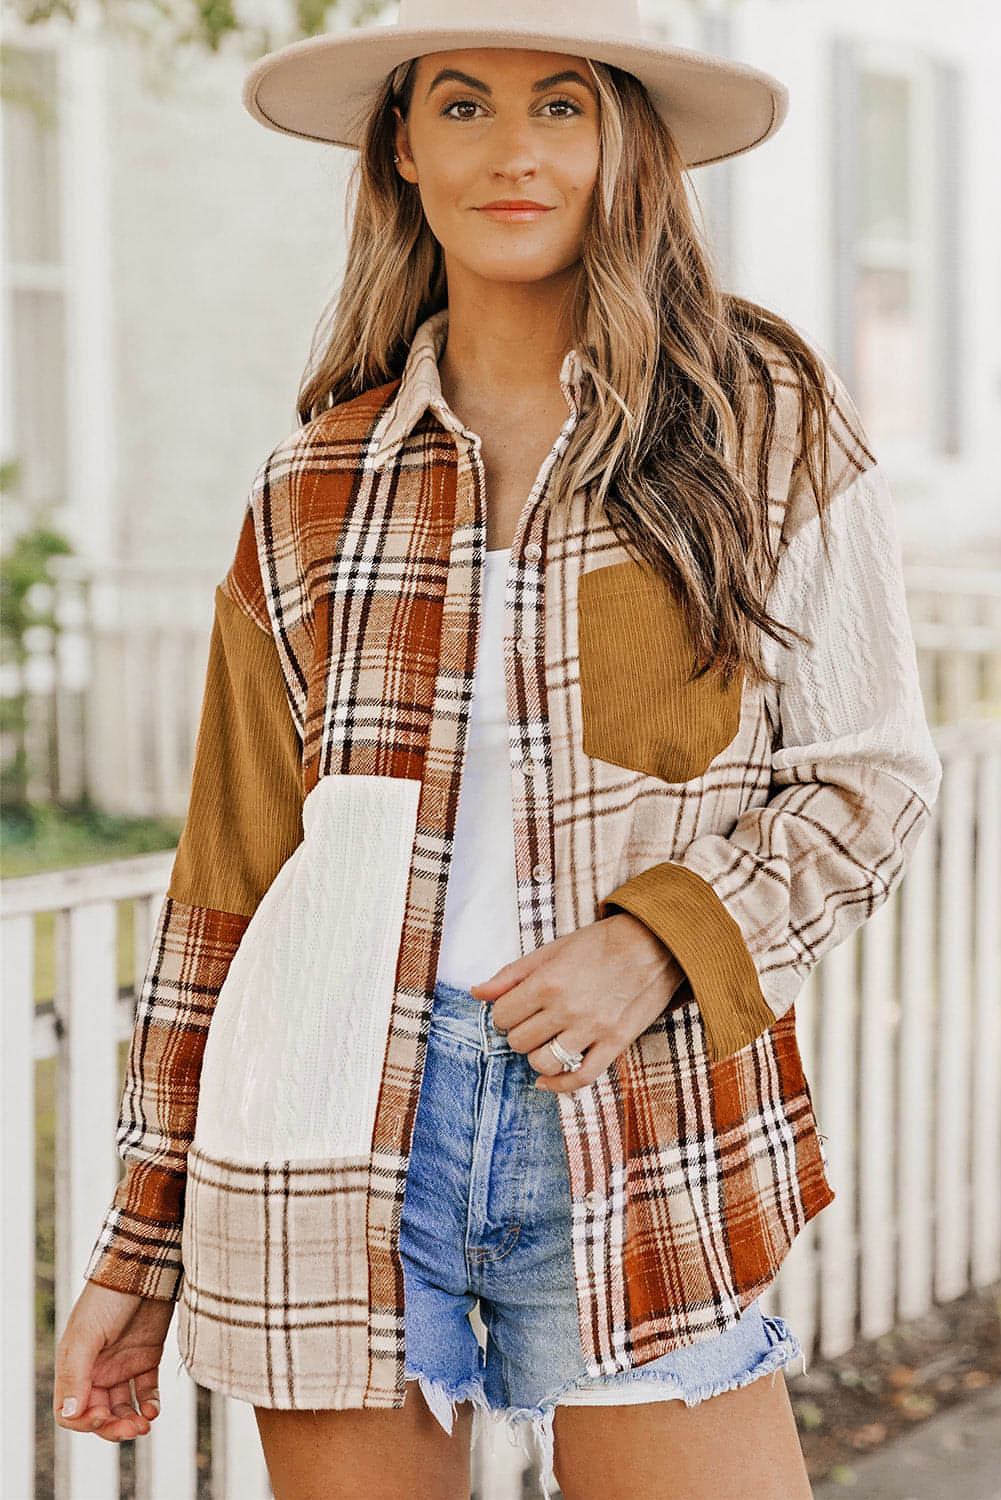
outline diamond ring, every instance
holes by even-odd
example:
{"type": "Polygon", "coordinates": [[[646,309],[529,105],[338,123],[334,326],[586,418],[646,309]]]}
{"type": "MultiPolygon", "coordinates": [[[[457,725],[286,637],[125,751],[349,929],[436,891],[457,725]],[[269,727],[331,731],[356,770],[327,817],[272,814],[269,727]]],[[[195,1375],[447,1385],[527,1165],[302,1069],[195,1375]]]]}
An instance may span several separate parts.
{"type": "Polygon", "coordinates": [[[552,1038],[547,1044],[561,1064],[563,1071],[577,1071],[582,1065],[584,1056],[583,1052],[571,1052],[565,1049],[556,1038],[552,1038]]]}

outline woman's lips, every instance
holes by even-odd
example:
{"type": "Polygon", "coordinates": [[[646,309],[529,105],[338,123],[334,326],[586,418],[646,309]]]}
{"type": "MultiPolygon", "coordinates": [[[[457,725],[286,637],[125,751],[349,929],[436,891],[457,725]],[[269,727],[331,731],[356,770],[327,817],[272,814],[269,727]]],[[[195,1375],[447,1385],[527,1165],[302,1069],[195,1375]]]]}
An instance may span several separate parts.
{"type": "Polygon", "coordinates": [[[496,207],[488,205],[478,210],[490,217],[502,220],[517,221],[529,221],[537,218],[553,210],[547,207],[526,205],[522,206],[496,207]]]}

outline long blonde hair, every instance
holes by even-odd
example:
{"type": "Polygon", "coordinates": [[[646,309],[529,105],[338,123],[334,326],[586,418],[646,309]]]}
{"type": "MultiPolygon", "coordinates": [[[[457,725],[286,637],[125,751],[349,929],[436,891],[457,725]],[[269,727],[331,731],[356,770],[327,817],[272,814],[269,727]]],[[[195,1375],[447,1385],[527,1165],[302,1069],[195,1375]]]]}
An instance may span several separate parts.
{"type": "MultiPolygon", "coordinates": [[[[589,503],[599,503],[625,546],[667,580],[685,612],[699,675],[713,667],[725,681],[742,672],[757,681],[775,681],[762,662],[758,632],[809,639],[768,613],[764,602],[776,563],[767,525],[767,460],[777,411],[772,367],[777,350],[798,377],[802,432],[815,434],[802,457],[817,504],[824,543],[828,464],[828,396],[823,363],[789,322],[757,303],[723,290],[688,199],[676,144],[641,83],[627,71],[588,59],[600,96],[600,156],[594,206],[582,250],[580,271],[565,311],[592,393],[552,474],[553,505],[585,486],[589,503]],[[748,487],[741,457],[752,388],[762,397],[754,484],[748,487]]],[[[408,118],[418,59],[410,59],[389,74],[371,112],[352,177],[354,205],[343,285],[321,315],[296,400],[302,425],[329,408],[399,376],[418,324],[447,303],[444,256],[426,221],[418,193],[394,169],[395,106],[408,118]]]]}

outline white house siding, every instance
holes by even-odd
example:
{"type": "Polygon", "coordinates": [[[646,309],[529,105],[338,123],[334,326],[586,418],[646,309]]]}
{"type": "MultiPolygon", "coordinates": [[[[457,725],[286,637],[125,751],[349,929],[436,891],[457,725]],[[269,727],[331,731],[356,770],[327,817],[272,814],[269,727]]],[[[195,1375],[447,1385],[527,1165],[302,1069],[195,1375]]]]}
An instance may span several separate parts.
{"type": "Polygon", "coordinates": [[[191,561],[219,569],[229,558],[249,484],[261,459],[295,424],[295,396],[316,319],[340,280],[344,246],[342,226],[345,182],[353,154],[281,136],[254,123],[239,100],[245,64],[233,58],[191,58],[176,66],[162,93],[154,92],[139,52],[122,45],[119,64],[112,68],[111,179],[120,455],[118,502],[120,555],[134,560],[191,561]]]}

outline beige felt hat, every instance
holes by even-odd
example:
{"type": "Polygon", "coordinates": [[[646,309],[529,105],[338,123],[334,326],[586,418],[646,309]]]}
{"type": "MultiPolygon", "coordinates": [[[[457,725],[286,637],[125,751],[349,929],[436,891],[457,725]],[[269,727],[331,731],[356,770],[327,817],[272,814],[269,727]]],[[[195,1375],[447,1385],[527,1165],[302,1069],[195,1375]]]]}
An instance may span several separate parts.
{"type": "Polygon", "coordinates": [[[397,23],[309,36],[263,56],[247,71],[242,92],[243,103],[254,118],[270,128],[306,139],[358,149],[378,89],[395,66],[417,55],[456,49],[494,47],[563,52],[608,63],[632,73],[646,86],[654,105],[672,132],[686,168],[705,164],[749,151],[776,132],[788,111],[788,92],[781,82],[762,70],[730,59],[660,42],[644,29],[634,0],[465,0],[400,0],[397,23]]]}

